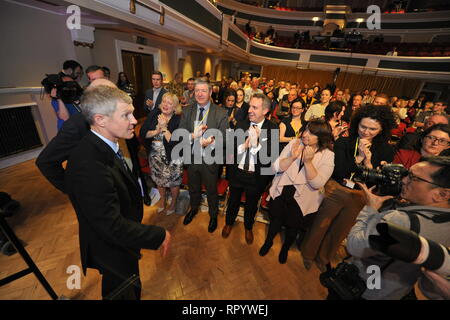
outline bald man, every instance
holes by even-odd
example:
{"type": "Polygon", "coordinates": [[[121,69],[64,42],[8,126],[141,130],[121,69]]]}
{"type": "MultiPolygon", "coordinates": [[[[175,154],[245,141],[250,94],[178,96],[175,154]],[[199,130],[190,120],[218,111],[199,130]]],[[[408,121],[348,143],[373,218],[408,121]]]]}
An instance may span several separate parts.
{"type": "MultiPolygon", "coordinates": [[[[36,160],[36,165],[47,180],[56,188],[65,193],[66,193],[64,182],[64,170],[62,163],[67,160],[70,152],[86,134],[90,130],[88,122],[81,113],[78,113],[73,115],[66,121],[56,135],[41,152],[36,160]]],[[[105,79],[97,79],[90,83],[86,90],[100,86],[104,86],[117,87],[114,83],[105,79]]]]}

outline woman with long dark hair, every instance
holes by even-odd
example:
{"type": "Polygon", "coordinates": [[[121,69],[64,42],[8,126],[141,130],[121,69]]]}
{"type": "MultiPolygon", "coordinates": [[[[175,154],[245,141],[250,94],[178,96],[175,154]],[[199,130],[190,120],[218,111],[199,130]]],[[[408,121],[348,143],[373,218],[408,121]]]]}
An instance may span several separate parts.
{"type": "Polygon", "coordinates": [[[135,92],[133,84],[130,82],[127,76],[124,72],[119,72],[118,76],[117,87],[121,90],[127,93],[130,97],[134,99],[135,97],[135,92]]]}
{"type": "Polygon", "coordinates": [[[286,230],[284,243],[279,254],[279,262],[283,264],[287,259],[289,248],[295,240],[299,231],[305,232],[311,224],[314,218],[314,214],[318,209],[323,197],[321,190],[332,174],[334,165],[334,154],[331,150],[333,140],[330,126],[323,120],[318,119],[310,122],[302,129],[300,137],[293,140],[285,147],[273,166],[275,174],[270,191],[271,200],[269,206],[270,225],[266,239],[259,252],[261,256],[265,256],[272,246],[274,238],[284,225],[286,230]]]}

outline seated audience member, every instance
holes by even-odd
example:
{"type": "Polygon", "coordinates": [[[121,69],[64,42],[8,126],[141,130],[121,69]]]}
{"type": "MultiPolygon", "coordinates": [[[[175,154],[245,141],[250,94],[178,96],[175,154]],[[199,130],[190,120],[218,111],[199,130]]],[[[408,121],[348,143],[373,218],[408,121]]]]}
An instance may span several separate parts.
{"type": "Polygon", "coordinates": [[[280,151],[291,141],[297,138],[303,125],[302,113],[304,112],[304,108],[302,103],[298,100],[294,100],[291,105],[290,110],[291,111],[290,116],[285,118],[281,121],[279,125],[280,133],[280,151]]]}
{"type": "Polygon", "coordinates": [[[345,111],[345,103],[341,101],[333,101],[326,107],[325,112],[325,119],[329,124],[332,130],[333,137],[335,142],[340,136],[348,136],[348,124],[342,121],[341,119],[345,111]]]}
{"type": "Polygon", "coordinates": [[[421,128],[417,130],[414,132],[405,134],[400,140],[397,145],[397,149],[405,149],[412,150],[420,137],[420,133],[432,126],[436,125],[437,124],[448,124],[449,120],[447,116],[443,115],[432,115],[425,119],[425,125],[421,128]]]}
{"type": "Polygon", "coordinates": [[[270,200],[269,209],[270,223],[266,239],[259,252],[260,256],[265,256],[272,246],[275,237],[285,226],[285,239],[279,255],[279,262],[283,264],[287,261],[289,248],[295,240],[299,232],[305,233],[311,224],[323,198],[321,190],[332,174],[334,165],[334,154],[331,150],[332,136],[330,127],[323,119],[313,120],[303,127],[300,137],[293,140],[285,147],[273,165],[275,176],[270,189],[270,200]]]}
{"type": "Polygon", "coordinates": [[[419,161],[422,157],[435,156],[439,156],[445,150],[450,149],[450,125],[439,124],[430,127],[421,134],[414,149],[399,149],[395,154],[393,162],[404,165],[408,169],[419,161]]]}
{"type": "Polygon", "coordinates": [[[389,97],[389,96],[383,93],[378,93],[375,98],[373,102],[373,105],[377,106],[381,106],[384,105],[384,106],[388,105],[389,97]]]}
{"type": "Polygon", "coordinates": [[[325,187],[325,198],[318,211],[316,219],[301,245],[301,250],[305,267],[309,269],[314,261],[322,272],[335,256],[338,249],[352,227],[359,212],[363,206],[363,194],[361,190],[354,190],[355,185],[352,181],[358,166],[370,169],[380,167],[382,160],[389,163],[393,161],[394,151],[388,142],[391,136],[391,131],[395,123],[393,115],[389,107],[368,105],[360,108],[354,113],[350,123],[349,136],[340,138],[334,143],[335,165],[332,177],[325,187]]]}
{"type": "Polygon", "coordinates": [[[423,110],[419,110],[414,119],[414,121],[413,126],[420,129],[421,128],[423,128],[425,124],[425,120],[429,117],[433,115],[433,109],[434,103],[430,101],[429,101],[425,103],[424,108],[423,110]]]}
{"type": "Polygon", "coordinates": [[[271,106],[270,111],[267,116],[271,116],[273,112],[276,108],[277,104],[277,101],[275,99],[275,95],[273,91],[268,91],[266,95],[269,99],[271,102],[271,106]]]}
{"type": "Polygon", "coordinates": [[[310,107],[306,112],[305,117],[305,121],[309,121],[312,119],[319,118],[323,117],[325,113],[325,109],[328,105],[330,101],[331,97],[331,91],[328,89],[324,89],[321,94],[320,102],[310,106],[310,107]]]}
{"type": "Polygon", "coordinates": [[[342,120],[348,123],[349,123],[352,115],[354,111],[359,109],[362,105],[362,95],[358,94],[355,94],[350,100],[343,115],[342,120]]]}
{"type": "Polygon", "coordinates": [[[246,88],[245,91],[245,96],[244,100],[247,104],[248,103],[253,94],[259,93],[263,93],[264,92],[260,89],[259,88],[259,79],[256,77],[254,77],[251,81],[250,87],[246,88]]]}
{"type": "Polygon", "coordinates": [[[277,110],[276,115],[281,122],[284,118],[289,116],[290,112],[290,107],[293,101],[297,100],[298,101],[302,103],[304,102],[296,99],[298,98],[298,97],[296,89],[290,89],[288,94],[284,96],[282,100],[279,102],[279,106],[277,110]]]}
{"type": "Polygon", "coordinates": [[[311,105],[315,104],[317,100],[314,97],[314,90],[312,89],[308,89],[307,92],[306,96],[302,97],[306,104],[306,109],[308,109],[311,105]]]}
{"type": "MultiPolygon", "coordinates": [[[[448,219],[439,223],[439,218],[450,215],[450,157],[429,157],[411,167],[408,175],[402,179],[403,183],[400,196],[411,204],[407,206],[402,206],[395,210],[380,210],[384,201],[392,197],[388,196],[382,197],[375,195],[366,186],[361,185],[366,199],[364,208],[359,213],[358,217],[347,238],[347,250],[353,257],[352,262],[359,270],[359,275],[365,283],[370,275],[367,271],[369,266],[379,266],[382,271],[380,282],[382,286],[378,289],[367,289],[362,295],[362,299],[371,300],[401,300],[413,293],[415,283],[419,280],[419,287],[423,288],[424,280],[422,276],[421,264],[408,263],[385,254],[369,246],[372,238],[379,235],[377,228],[378,223],[386,223],[409,230],[415,230],[422,237],[429,239],[446,247],[450,246],[449,232],[450,224],[448,219]]],[[[329,299],[340,299],[335,292],[330,291],[329,299]]]]}
{"type": "Polygon", "coordinates": [[[235,119],[238,121],[242,121],[248,117],[249,104],[248,103],[244,101],[245,97],[245,93],[244,89],[240,88],[239,87],[236,91],[236,101],[235,106],[237,109],[235,115],[235,119]]]}
{"type": "Polygon", "coordinates": [[[171,140],[172,133],[178,128],[180,121],[179,109],[180,107],[178,97],[173,93],[168,92],[163,95],[160,105],[149,113],[140,131],[140,137],[148,143],[149,153],[149,162],[151,170],[150,176],[157,186],[160,196],[160,200],[158,204],[158,212],[164,213],[168,215],[172,214],[175,210],[176,203],[182,178],[183,166],[181,159],[172,159],[171,154],[173,147],[178,143],[171,140]],[[172,199],[168,208],[165,208],[166,202],[166,188],[170,188],[172,199]]]}

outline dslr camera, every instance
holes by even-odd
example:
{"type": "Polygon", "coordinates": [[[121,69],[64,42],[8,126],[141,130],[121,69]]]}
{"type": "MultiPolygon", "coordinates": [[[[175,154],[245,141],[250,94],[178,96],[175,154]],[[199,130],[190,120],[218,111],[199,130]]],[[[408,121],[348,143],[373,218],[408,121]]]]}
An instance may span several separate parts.
{"type": "Polygon", "coordinates": [[[402,179],[408,175],[408,171],[403,165],[399,164],[386,164],[380,169],[369,169],[362,166],[358,166],[355,175],[355,181],[360,182],[367,184],[372,184],[376,185],[380,195],[388,195],[397,196],[401,193],[402,185],[402,179]]]}
{"type": "Polygon", "coordinates": [[[376,227],[379,235],[369,235],[369,243],[372,248],[381,252],[391,257],[408,263],[412,263],[420,265],[443,276],[448,278],[450,275],[450,250],[441,244],[435,242],[430,239],[426,239],[413,231],[405,229],[390,223],[378,223],[376,227]]]}
{"type": "Polygon", "coordinates": [[[57,90],[56,98],[61,99],[64,103],[73,104],[73,103],[77,104],[83,92],[83,91],[78,82],[74,81],[63,81],[61,74],[51,74],[46,76],[41,82],[43,86],[46,93],[50,94],[53,88],[56,88],[57,90]]]}

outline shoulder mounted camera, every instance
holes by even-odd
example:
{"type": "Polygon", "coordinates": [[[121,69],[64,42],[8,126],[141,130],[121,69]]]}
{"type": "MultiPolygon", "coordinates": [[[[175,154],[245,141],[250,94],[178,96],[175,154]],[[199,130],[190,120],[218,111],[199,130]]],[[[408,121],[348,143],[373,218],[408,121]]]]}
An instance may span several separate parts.
{"type": "Polygon", "coordinates": [[[56,98],[61,99],[65,103],[76,103],[80,98],[83,92],[83,91],[79,84],[75,80],[69,81],[63,81],[61,74],[49,74],[40,82],[43,86],[46,93],[49,94],[51,93],[52,89],[56,88],[56,98]]]}

